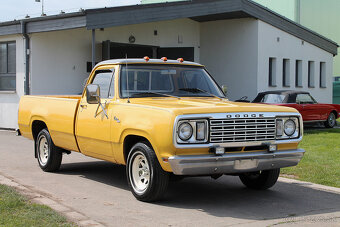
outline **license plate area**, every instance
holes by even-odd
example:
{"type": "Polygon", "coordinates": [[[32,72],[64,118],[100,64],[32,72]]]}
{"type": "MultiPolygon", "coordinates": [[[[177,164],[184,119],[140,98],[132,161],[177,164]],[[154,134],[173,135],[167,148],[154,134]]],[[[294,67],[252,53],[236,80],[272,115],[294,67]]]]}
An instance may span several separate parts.
{"type": "Polygon", "coordinates": [[[234,165],[234,169],[239,170],[243,170],[256,168],[258,165],[258,160],[254,159],[244,159],[240,160],[235,160],[234,165]]]}

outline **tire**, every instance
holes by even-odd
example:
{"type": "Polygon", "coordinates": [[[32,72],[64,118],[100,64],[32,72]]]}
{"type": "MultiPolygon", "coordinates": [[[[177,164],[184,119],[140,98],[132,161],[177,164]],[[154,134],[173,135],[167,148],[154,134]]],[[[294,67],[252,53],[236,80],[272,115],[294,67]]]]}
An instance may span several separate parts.
{"type": "Polygon", "coordinates": [[[240,175],[239,177],[242,182],[246,187],[257,190],[265,190],[270,188],[276,184],[274,183],[276,183],[280,173],[280,169],[274,169],[270,170],[267,170],[249,173],[245,173],[240,175]]]}
{"type": "Polygon", "coordinates": [[[136,199],[145,202],[150,202],[158,200],[162,198],[167,188],[169,180],[169,173],[165,172],[161,167],[159,163],[155,153],[151,147],[147,143],[139,142],[132,147],[129,153],[127,161],[126,170],[127,179],[129,187],[136,199]]]}
{"type": "Polygon", "coordinates": [[[328,117],[327,119],[328,120],[324,122],[325,127],[329,128],[333,128],[336,124],[336,117],[334,113],[332,112],[331,112],[328,117]]]}
{"type": "Polygon", "coordinates": [[[39,133],[36,139],[35,144],[36,148],[36,152],[38,163],[41,169],[46,172],[53,172],[59,170],[62,160],[62,154],[61,149],[55,146],[47,129],[42,129],[39,133]]]}

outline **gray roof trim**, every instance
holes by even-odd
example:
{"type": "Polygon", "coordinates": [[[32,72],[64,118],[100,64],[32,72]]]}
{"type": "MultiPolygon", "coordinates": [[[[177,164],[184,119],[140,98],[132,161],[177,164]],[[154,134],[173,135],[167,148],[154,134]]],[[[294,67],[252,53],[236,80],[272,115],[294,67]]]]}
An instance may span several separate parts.
{"type": "Polygon", "coordinates": [[[182,18],[187,18],[207,15],[232,12],[239,11],[241,8],[241,0],[237,0],[215,1],[217,0],[209,1],[203,0],[199,1],[189,1],[169,3],[163,3],[140,5],[124,7],[116,7],[112,8],[88,10],[86,11],[87,23],[86,27],[89,29],[104,28],[109,27],[152,22],[177,19],[182,18]]]}
{"type": "Polygon", "coordinates": [[[33,33],[40,32],[53,31],[69,29],[81,28],[86,26],[86,17],[84,16],[76,16],[78,17],[64,18],[60,18],[47,20],[37,21],[32,21],[27,23],[27,33],[33,33]]]}
{"type": "Polygon", "coordinates": [[[21,33],[21,21],[27,24],[27,33],[41,32],[48,31],[52,31],[78,28],[86,26],[86,21],[85,12],[77,12],[75,13],[68,13],[56,15],[40,17],[36,18],[25,19],[18,21],[13,21],[0,23],[0,35],[4,35],[19,34],[21,33]]]}
{"type": "Polygon", "coordinates": [[[243,2],[243,11],[250,15],[267,23],[299,38],[331,53],[334,55],[337,55],[337,49],[339,46],[337,43],[309,29],[287,18],[286,18],[279,14],[270,10],[255,2],[246,0],[242,0],[243,2]]]}

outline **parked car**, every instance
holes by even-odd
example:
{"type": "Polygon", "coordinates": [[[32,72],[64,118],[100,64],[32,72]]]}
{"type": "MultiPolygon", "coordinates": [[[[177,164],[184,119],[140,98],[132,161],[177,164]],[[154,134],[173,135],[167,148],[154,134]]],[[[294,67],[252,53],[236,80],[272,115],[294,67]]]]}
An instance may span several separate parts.
{"type": "Polygon", "coordinates": [[[260,92],[257,96],[253,101],[255,103],[262,103],[274,105],[285,106],[294,108],[298,110],[302,116],[304,123],[313,122],[323,122],[325,126],[329,128],[333,128],[336,124],[336,119],[340,117],[340,105],[334,104],[325,104],[319,103],[311,96],[309,92],[298,91],[283,90],[275,91],[260,92]]]}
{"type": "Polygon", "coordinates": [[[92,71],[81,96],[24,96],[20,99],[18,124],[22,135],[35,141],[35,155],[42,171],[56,171],[61,167],[62,153],[79,152],[85,155],[119,164],[126,165],[126,174],[129,187],[135,197],[142,201],[155,201],[165,193],[170,176],[210,176],[216,179],[224,174],[237,175],[246,186],[253,189],[268,189],[276,183],[281,168],[298,165],[305,151],[297,147],[302,138],[303,124],[299,112],[292,108],[246,103],[236,103],[228,101],[220,88],[202,65],[180,59],[176,61],[164,58],[160,60],[144,58],[146,59],[133,59],[111,60],[99,63],[92,71]]]}

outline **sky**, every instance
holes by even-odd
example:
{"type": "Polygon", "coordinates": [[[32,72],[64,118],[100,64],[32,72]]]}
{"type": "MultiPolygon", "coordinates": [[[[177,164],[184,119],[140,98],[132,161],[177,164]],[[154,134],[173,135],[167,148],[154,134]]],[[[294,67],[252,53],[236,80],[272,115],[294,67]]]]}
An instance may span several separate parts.
{"type": "MultiPolygon", "coordinates": [[[[45,14],[50,15],[59,14],[61,10],[68,12],[74,12],[79,11],[80,8],[86,9],[91,8],[95,8],[110,7],[122,5],[133,5],[140,4],[141,0],[44,0],[44,10],[45,14]]],[[[0,22],[10,21],[16,19],[21,19],[28,15],[32,17],[36,17],[41,15],[42,3],[36,2],[36,0],[0,0],[1,4],[0,9],[0,22]]]]}

